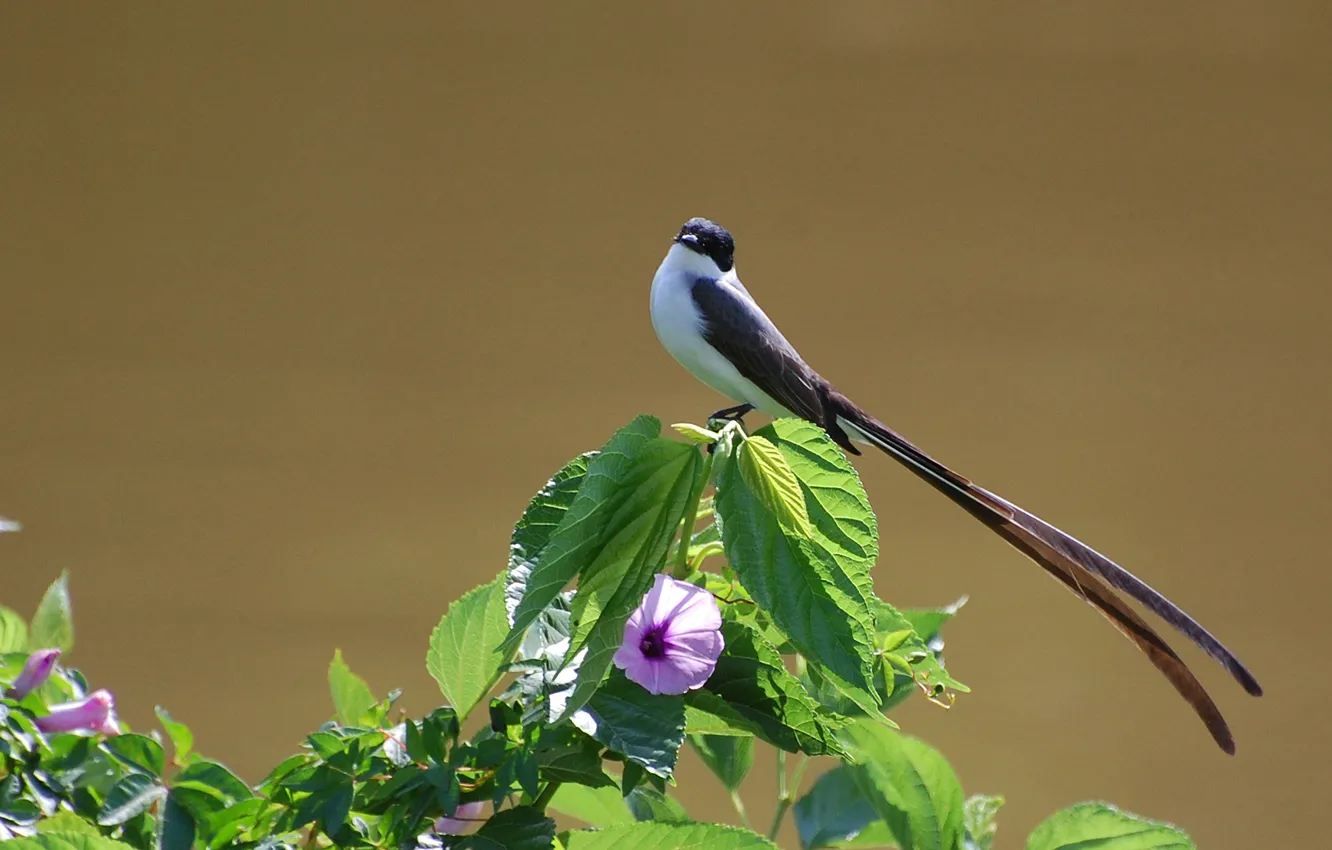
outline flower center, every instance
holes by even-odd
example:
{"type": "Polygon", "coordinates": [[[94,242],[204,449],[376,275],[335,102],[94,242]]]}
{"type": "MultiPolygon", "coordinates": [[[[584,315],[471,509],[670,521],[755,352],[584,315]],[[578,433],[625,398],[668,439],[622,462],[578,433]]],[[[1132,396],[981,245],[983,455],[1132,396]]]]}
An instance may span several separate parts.
{"type": "Polygon", "coordinates": [[[658,626],[644,633],[640,642],[640,650],[644,657],[652,659],[663,658],[666,654],[665,627],[658,626]]]}

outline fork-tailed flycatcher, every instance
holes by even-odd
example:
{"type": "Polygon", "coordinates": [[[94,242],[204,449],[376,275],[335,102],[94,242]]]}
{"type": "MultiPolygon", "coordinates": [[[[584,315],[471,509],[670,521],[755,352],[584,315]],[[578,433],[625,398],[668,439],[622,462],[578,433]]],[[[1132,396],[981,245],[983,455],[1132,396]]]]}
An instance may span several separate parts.
{"type": "Polygon", "coordinates": [[[1205,628],[1164,596],[1115,563],[1069,535],[944,466],[852,402],[806,363],[744,288],[734,268],[734,242],[729,232],[708,219],[693,218],[683,225],[657,271],[651,285],[651,317],[657,335],[670,354],[703,383],[740,404],[715,416],[741,416],[754,409],[776,417],[799,417],[820,425],[843,450],[859,456],[855,442],[876,446],[955,502],[1099,611],[1149,658],[1197,713],[1224,752],[1234,754],[1234,739],[1221,713],[1200,682],[1167,643],[1110,588],[1121,590],[1178,630],[1225,667],[1250,695],[1262,695],[1261,687],[1249,670],[1205,628]]]}

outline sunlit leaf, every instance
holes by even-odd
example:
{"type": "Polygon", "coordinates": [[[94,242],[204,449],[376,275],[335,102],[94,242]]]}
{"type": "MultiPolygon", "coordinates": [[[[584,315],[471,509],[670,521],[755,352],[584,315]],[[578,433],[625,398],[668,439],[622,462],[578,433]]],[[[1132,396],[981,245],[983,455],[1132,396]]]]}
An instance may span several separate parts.
{"type": "Polygon", "coordinates": [[[967,839],[967,850],[991,850],[998,827],[997,816],[1005,801],[1004,796],[974,795],[964,802],[964,821],[967,839]]]}
{"type": "Polygon", "coordinates": [[[701,467],[700,452],[691,445],[657,437],[659,423],[649,419],[649,431],[632,430],[645,418],[641,417],[615,438],[589,466],[588,478],[566,520],[585,516],[586,524],[562,525],[550,542],[548,557],[555,558],[562,539],[579,537],[589,545],[579,544],[579,585],[572,604],[575,628],[570,657],[580,657],[578,678],[563,710],[566,715],[578,709],[589,699],[604,676],[623,635],[625,621],[642,600],[665,561],[670,543],[680,526],[701,467]],[[601,500],[587,513],[580,511],[585,496],[601,500]]]}
{"type": "Polygon", "coordinates": [[[868,719],[862,719],[842,730],[841,737],[856,763],[848,769],[861,793],[891,830],[901,850],[957,850],[964,836],[962,787],[951,767],[941,754],[922,742],[896,732],[868,719]]]}
{"type": "Polygon", "coordinates": [[[68,574],[64,571],[48,588],[40,601],[29,627],[29,645],[35,649],[58,648],[68,655],[74,644],[74,631],[70,598],[68,588],[68,574]]]}
{"type": "Polygon", "coordinates": [[[870,570],[878,553],[877,524],[856,473],[820,427],[798,420],[782,419],[756,433],[775,445],[798,480],[812,532],[808,537],[790,530],[746,481],[736,463],[722,463],[718,477],[716,502],[727,559],[746,589],[802,654],[825,665],[832,674],[863,695],[871,708],[875,705],[871,693],[874,626],[870,570]]]}
{"type": "Polygon", "coordinates": [[[690,423],[674,423],[671,427],[692,443],[699,445],[709,445],[717,441],[720,435],[716,432],[690,423]]]}
{"type": "Polygon", "coordinates": [[[761,730],[757,723],[745,717],[718,695],[705,690],[695,690],[686,695],[686,734],[705,734],[711,736],[728,736],[751,737],[757,735],[761,730]]]}
{"type": "Polygon", "coordinates": [[[755,435],[740,443],[737,449],[737,466],[742,478],[749,489],[778,520],[786,528],[806,538],[812,535],[809,517],[800,483],[781,451],[772,442],[760,435],[755,435]]]}
{"type": "MultiPolygon", "coordinates": [[[[598,453],[592,452],[573,458],[551,478],[533,498],[515,526],[511,536],[509,566],[506,573],[505,592],[506,613],[510,624],[514,624],[518,606],[527,593],[532,573],[541,561],[551,536],[563,520],[585,479],[589,463],[598,453]]],[[[524,617],[536,618],[549,604],[537,606],[535,596],[525,609],[524,617]]]]}
{"type": "Polygon", "coordinates": [[[342,657],[340,649],[336,649],[328,670],[328,681],[333,702],[339,722],[345,725],[354,725],[377,704],[377,700],[365,680],[353,673],[342,657]]]}
{"type": "Polygon", "coordinates": [[[612,785],[594,789],[584,785],[567,783],[561,785],[552,798],[549,805],[551,809],[576,819],[590,826],[603,827],[632,823],[636,820],[627,807],[620,790],[612,785]]]}
{"type": "Polygon", "coordinates": [[[132,846],[122,842],[82,832],[44,832],[32,837],[12,839],[4,845],[7,850],[126,850],[132,846]]]}
{"type": "Polygon", "coordinates": [[[1097,850],[1196,850],[1196,846],[1186,833],[1171,825],[1128,813],[1104,803],[1089,802],[1077,804],[1057,812],[1038,825],[1028,839],[1027,850],[1081,850],[1093,847],[1097,850]]]}
{"type": "Polygon", "coordinates": [[[652,417],[640,416],[615,433],[599,453],[588,460],[584,471],[580,473],[578,459],[572,461],[538,493],[527,511],[540,510],[542,522],[527,523],[536,539],[519,554],[511,554],[509,589],[512,627],[505,644],[516,650],[527,627],[579,573],[591,564],[602,544],[606,528],[626,497],[623,484],[630,471],[630,457],[638,452],[644,443],[656,439],[660,432],[660,422],[652,417]],[[545,527],[556,516],[560,517],[554,530],[545,527]],[[579,484],[571,494],[571,483],[579,484]]]}
{"type": "Polygon", "coordinates": [[[464,718],[495,684],[501,673],[500,668],[512,653],[501,649],[500,644],[507,630],[504,602],[504,575],[489,584],[473,589],[451,605],[431,635],[426,667],[438,683],[445,697],[456,710],[460,718],[464,718]]]}
{"type": "MultiPolygon", "coordinates": [[[[38,825],[39,831],[43,833],[77,833],[101,837],[100,833],[95,826],[72,812],[62,810],[49,817],[43,818],[38,825]]],[[[8,844],[6,848],[14,846],[8,844]]]]}
{"type": "Polygon", "coordinates": [[[28,649],[28,627],[24,619],[17,612],[0,605],[0,653],[23,652],[28,649]]]}
{"type": "Polygon", "coordinates": [[[192,732],[186,724],[174,720],[164,708],[157,706],[155,712],[160,724],[172,743],[174,751],[174,759],[180,763],[184,763],[189,756],[193,747],[193,737],[192,732]]]}
{"type": "Polygon", "coordinates": [[[626,826],[616,826],[594,832],[572,832],[566,845],[567,850],[777,850],[776,845],[752,831],[716,824],[662,822],[654,820],[626,826]]]}

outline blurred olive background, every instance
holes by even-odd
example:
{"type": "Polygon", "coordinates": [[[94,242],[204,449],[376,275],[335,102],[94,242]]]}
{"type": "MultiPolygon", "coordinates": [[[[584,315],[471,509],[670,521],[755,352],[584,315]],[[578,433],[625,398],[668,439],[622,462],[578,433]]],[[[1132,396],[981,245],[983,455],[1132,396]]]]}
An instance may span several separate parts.
{"type": "MultiPolygon", "coordinates": [[[[1240,754],[1225,758],[1165,681],[1100,619],[947,502],[882,456],[857,461],[882,521],[879,593],[904,606],[973,599],[948,631],[951,668],[975,690],[947,713],[916,699],[898,719],[949,755],[968,792],[1006,793],[999,846],[1020,848],[1030,827],[1056,807],[1095,797],[1186,826],[1207,849],[1322,843],[1329,743],[1327,522],[1332,502],[1332,277],[1332,8],[1323,3],[1043,4],[1017,9],[861,1],[783,9],[735,4],[158,4],[6,4],[0,27],[0,511],[26,525],[0,541],[3,602],[28,612],[60,569],[71,570],[79,639],[73,661],[116,694],[124,718],[145,727],[157,702],[194,726],[202,749],[255,780],[331,713],[323,678],[335,646],[381,692],[400,685],[413,713],[440,699],[422,664],[428,633],[449,601],[505,565],[509,527],[547,475],[639,412],[695,422],[723,403],[660,350],[647,317],[648,282],[680,221],[707,214],[735,231],[743,279],[808,359],[858,401],[967,474],[1102,548],[1187,607],[1253,666],[1269,695],[1251,700],[1217,666],[1185,647],[1234,726],[1240,754]]],[[[691,757],[681,795],[697,816],[730,819],[723,795],[691,757]]],[[[759,822],[772,810],[772,760],[762,757],[745,793],[759,822]]]]}

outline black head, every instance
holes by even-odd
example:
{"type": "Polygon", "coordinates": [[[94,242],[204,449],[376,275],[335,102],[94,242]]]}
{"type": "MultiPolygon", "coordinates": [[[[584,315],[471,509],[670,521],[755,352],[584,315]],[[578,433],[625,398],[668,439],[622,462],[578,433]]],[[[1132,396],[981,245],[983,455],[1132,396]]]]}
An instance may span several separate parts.
{"type": "Polygon", "coordinates": [[[734,241],[730,233],[723,227],[705,218],[695,217],[685,223],[673,241],[697,253],[707,256],[712,259],[723,272],[730,271],[734,265],[734,241]]]}

